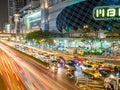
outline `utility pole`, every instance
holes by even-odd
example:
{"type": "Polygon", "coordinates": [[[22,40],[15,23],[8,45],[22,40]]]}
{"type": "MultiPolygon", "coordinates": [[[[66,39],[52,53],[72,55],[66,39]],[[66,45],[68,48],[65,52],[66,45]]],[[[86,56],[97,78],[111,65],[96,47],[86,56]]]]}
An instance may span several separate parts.
{"type": "Polygon", "coordinates": [[[16,38],[18,35],[18,29],[17,31],[18,27],[19,18],[20,14],[14,14],[14,16],[15,28],[14,28],[16,32],[16,38]]]}

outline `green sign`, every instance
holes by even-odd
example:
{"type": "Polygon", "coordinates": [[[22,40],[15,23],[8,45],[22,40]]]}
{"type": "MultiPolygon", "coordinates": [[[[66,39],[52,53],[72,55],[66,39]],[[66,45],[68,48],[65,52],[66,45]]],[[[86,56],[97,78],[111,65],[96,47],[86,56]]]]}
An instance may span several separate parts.
{"type": "Polygon", "coordinates": [[[120,19],[120,6],[98,6],[100,7],[95,7],[93,10],[93,16],[95,20],[107,20],[111,19],[115,20],[120,19]]]}

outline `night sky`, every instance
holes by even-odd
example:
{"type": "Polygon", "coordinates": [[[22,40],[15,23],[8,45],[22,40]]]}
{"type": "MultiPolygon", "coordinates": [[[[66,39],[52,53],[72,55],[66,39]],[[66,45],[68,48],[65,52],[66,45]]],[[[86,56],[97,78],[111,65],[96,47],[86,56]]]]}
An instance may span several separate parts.
{"type": "Polygon", "coordinates": [[[7,4],[8,0],[0,0],[1,1],[0,4],[0,29],[3,28],[4,24],[8,22],[8,2],[7,4]]]}

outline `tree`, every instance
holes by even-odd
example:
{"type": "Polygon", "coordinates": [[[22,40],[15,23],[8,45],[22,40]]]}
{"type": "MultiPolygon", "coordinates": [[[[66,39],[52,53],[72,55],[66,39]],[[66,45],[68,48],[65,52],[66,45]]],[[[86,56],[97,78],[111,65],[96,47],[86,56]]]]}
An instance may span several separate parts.
{"type": "Polygon", "coordinates": [[[39,30],[37,31],[31,32],[26,35],[26,40],[30,41],[34,41],[33,40],[37,42],[38,43],[48,45],[50,44],[51,45],[55,44],[54,43],[52,36],[52,33],[47,30],[43,31],[44,30],[39,30]]]}

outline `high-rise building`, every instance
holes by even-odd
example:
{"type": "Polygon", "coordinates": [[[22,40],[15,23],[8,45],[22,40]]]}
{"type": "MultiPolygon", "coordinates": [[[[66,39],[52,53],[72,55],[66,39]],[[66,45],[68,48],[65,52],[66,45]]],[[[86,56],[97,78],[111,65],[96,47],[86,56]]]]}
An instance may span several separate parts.
{"type": "Polygon", "coordinates": [[[11,32],[16,32],[14,30],[15,26],[14,22],[16,21],[14,19],[16,18],[14,17],[16,13],[17,14],[18,14],[20,9],[24,7],[27,3],[27,0],[8,0],[8,16],[11,30],[11,32]]]}
{"type": "Polygon", "coordinates": [[[35,29],[40,28],[41,22],[41,13],[40,4],[40,0],[27,0],[27,4],[22,8],[19,10],[19,13],[21,17],[20,18],[20,22],[21,26],[20,24],[21,28],[20,26],[20,32],[22,33],[26,33],[30,31],[33,31],[35,29]]]}
{"type": "Polygon", "coordinates": [[[9,7],[9,11],[7,12],[9,12],[9,16],[13,16],[13,14],[18,13],[20,9],[24,7],[27,3],[27,0],[9,0],[8,7],[9,7]]]}

